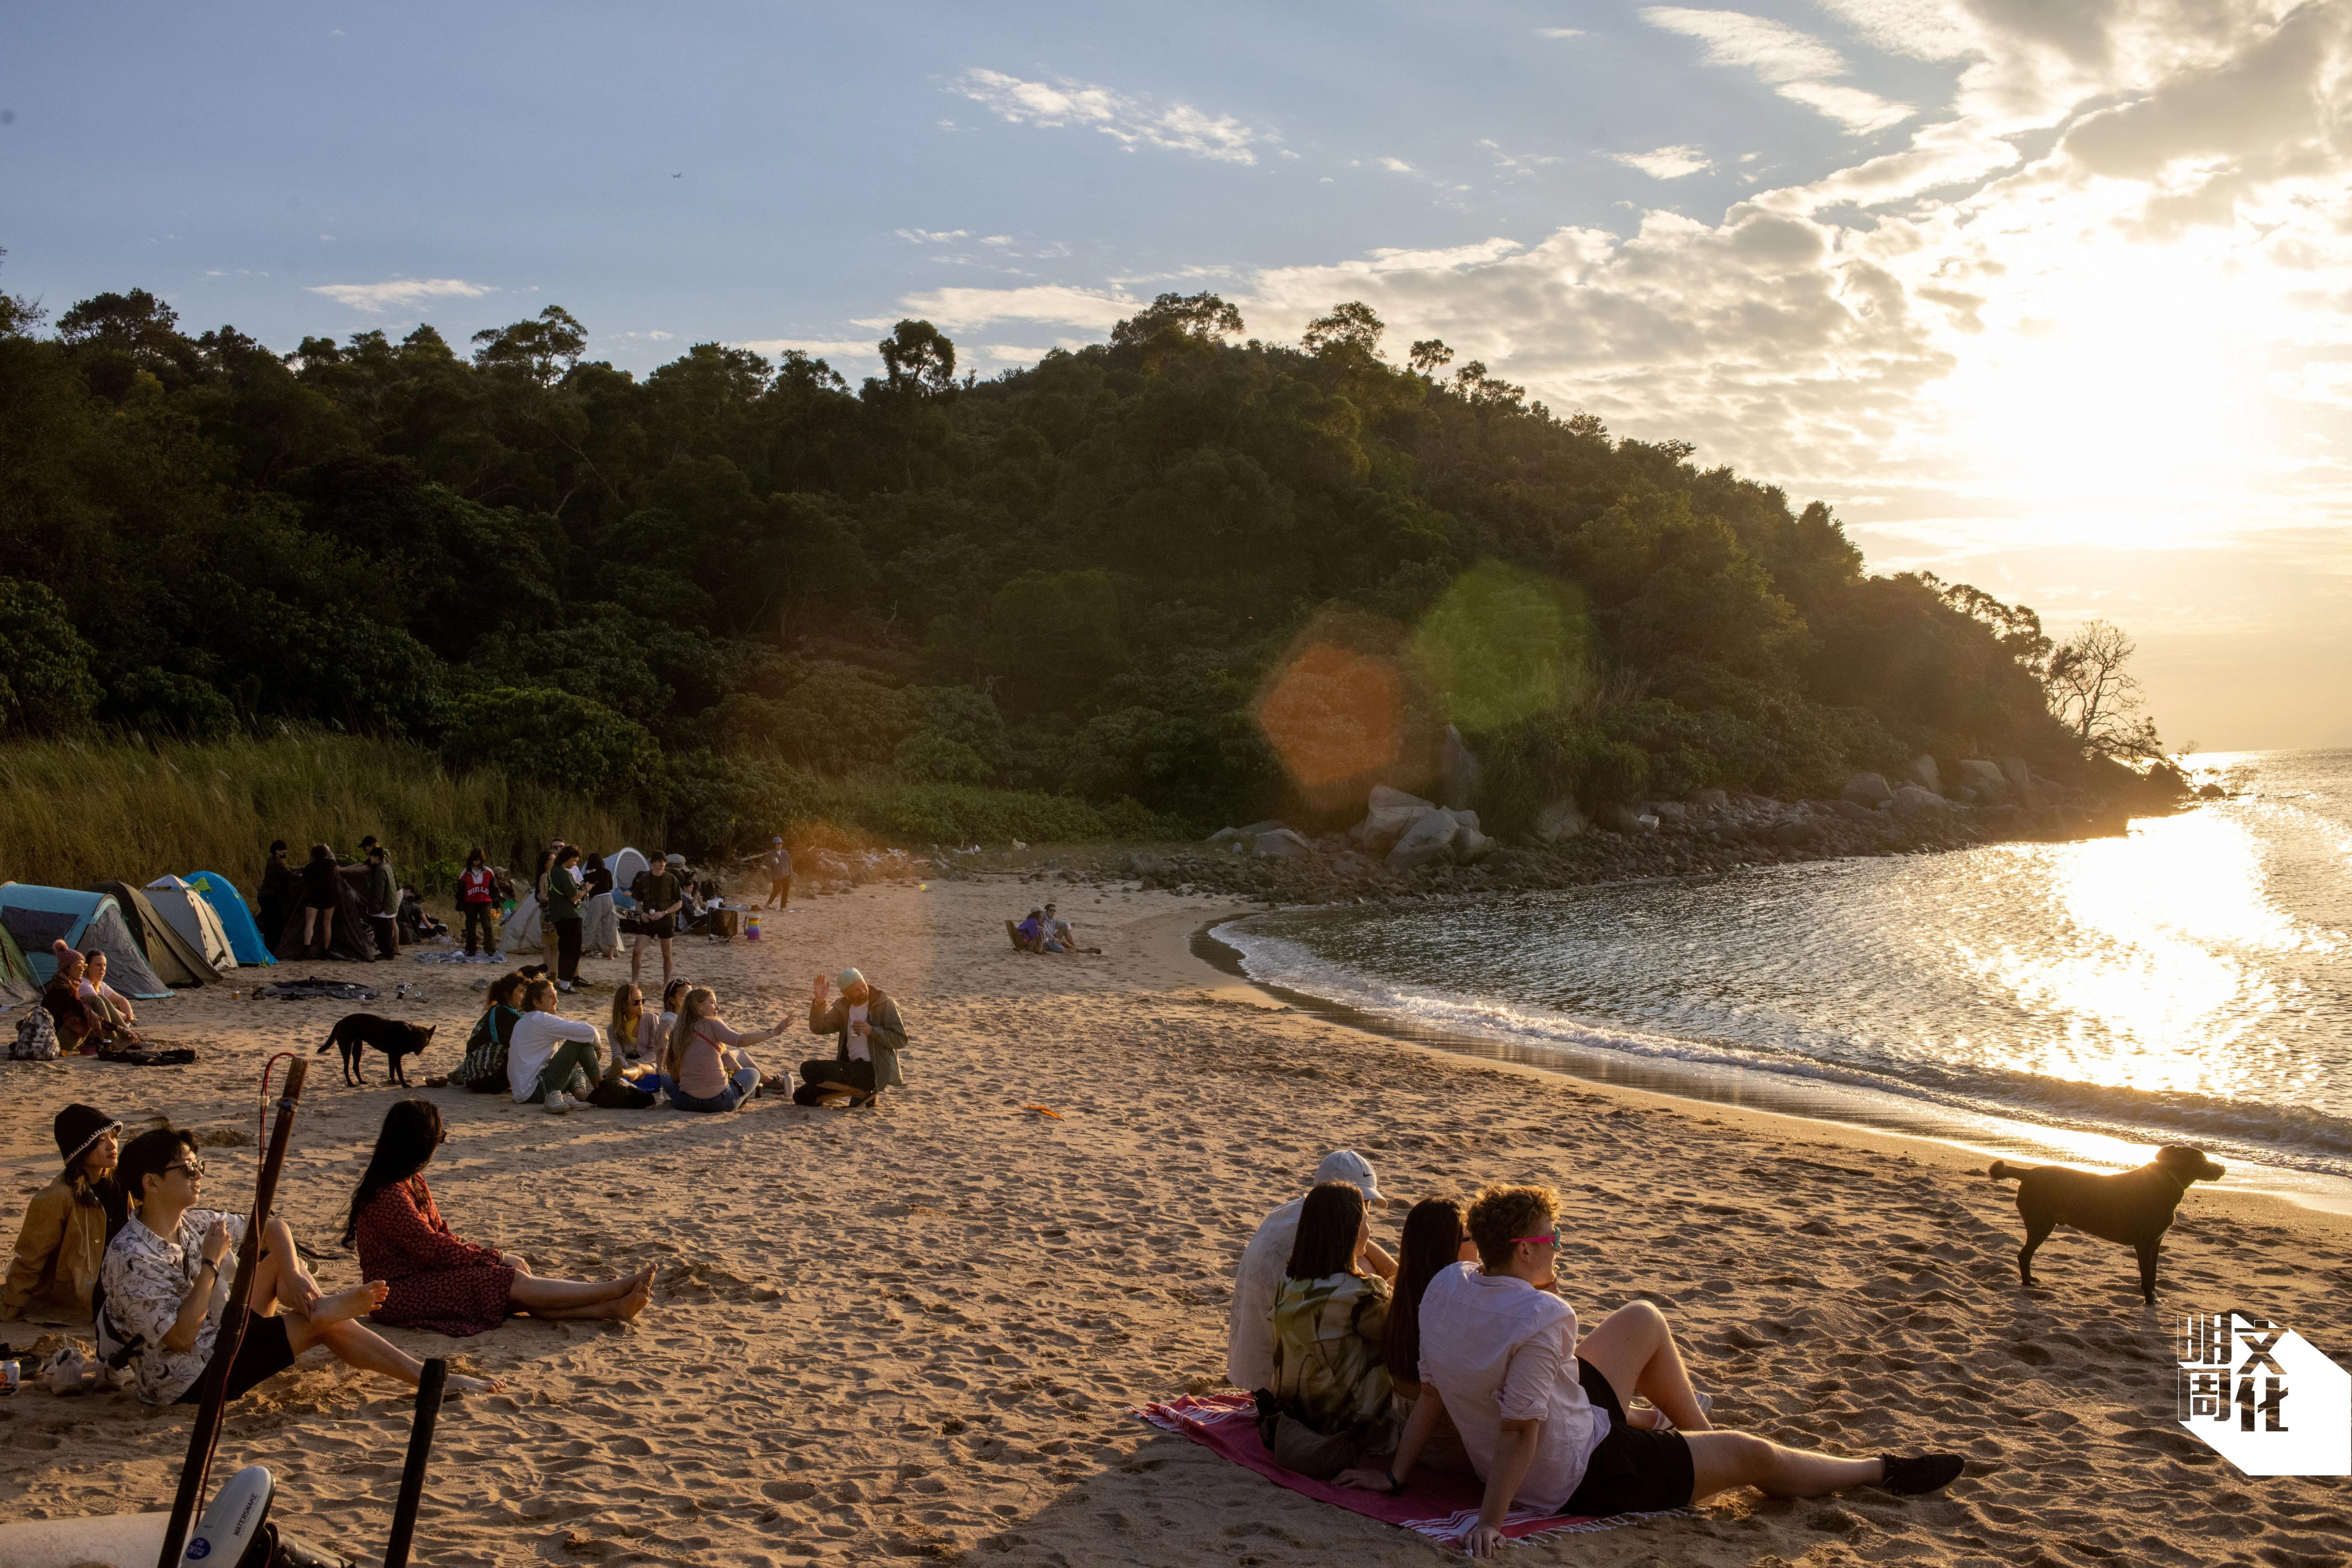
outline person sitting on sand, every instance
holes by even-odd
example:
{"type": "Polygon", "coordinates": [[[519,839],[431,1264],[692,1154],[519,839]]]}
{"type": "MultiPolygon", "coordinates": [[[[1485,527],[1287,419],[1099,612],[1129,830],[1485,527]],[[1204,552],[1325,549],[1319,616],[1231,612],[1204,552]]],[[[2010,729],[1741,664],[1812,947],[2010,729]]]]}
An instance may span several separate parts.
{"type": "Polygon", "coordinates": [[[1849,1459],[1783,1447],[1750,1434],[1711,1429],[1662,1312],[1647,1300],[1622,1307],[1579,1342],[1574,1310],[1556,1293],[1555,1266],[1561,1240],[1556,1194],[1542,1186],[1493,1186],[1478,1194],[1467,1218],[1484,1268],[1462,1264],[1439,1271],[1423,1296],[1419,1318],[1422,1370],[1430,1387],[1416,1403],[1391,1464],[1349,1469],[1339,1483],[1396,1494],[1403,1490],[1441,1409],[1452,1417],[1486,1488],[1481,1509],[1464,1538],[1471,1557],[1490,1556],[1506,1542],[1500,1529],[1514,1504],[1542,1513],[1600,1516],[1680,1508],[1732,1487],[1751,1485],[1778,1497],[1812,1497],[1855,1486],[1880,1485],[1902,1496],[1935,1491],[1958,1477],[1965,1465],[1957,1454],[1849,1459]],[[1629,1422],[1626,1408],[1637,1393],[1647,1396],[1664,1421],[1653,1426],[1629,1422]]]}
{"type": "MultiPolygon", "coordinates": [[[[1429,1283],[1444,1268],[1478,1260],[1477,1247],[1469,1234],[1463,1203],[1454,1197],[1433,1197],[1415,1204],[1407,1215],[1401,1237],[1393,1300],[1388,1317],[1382,1356],[1398,1398],[1409,1411],[1426,1387],[1420,1380],[1421,1347],[1419,1308],[1429,1283]]],[[[1444,1415],[1442,1402],[1437,1425],[1421,1451],[1417,1467],[1459,1477],[1476,1475],[1450,1417],[1444,1415]]]]}
{"type": "Polygon", "coordinates": [[[441,1218],[423,1172],[446,1137],[439,1109],[428,1100],[408,1098],[388,1108],[371,1159],[352,1198],[341,1242],[356,1248],[362,1274],[386,1283],[385,1298],[369,1314],[376,1323],[465,1337],[497,1328],[509,1313],[523,1312],[541,1319],[632,1320],[647,1304],[654,1267],[609,1281],[536,1278],[520,1256],[462,1241],[441,1218]]]}
{"type": "MultiPolygon", "coordinates": [[[[1275,1300],[1293,1250],[1305,1198],[1303,1194],[1269,1213],[1245,1247],[1236,1273],[1229,1330],[1228,1378],[1235,1387],[1253,1392],[1270,1388],[1274,1373],[1272,1321],[1275,1300]]],[[[1372,1167],[1361,1155],[1347,1149],[1328,1153],[1315,1171],[1315,1184],[1343,1182],[1354,1184],[1370,1205],[1385,1205],[1372,1167]]],[[[1367,1238],[1357,1268],[1393,1281],[1397,1271],[1395,1261],[1376,1243],[1367,1238]]]]}
{"type": "Polygon", "coordinates": [[[448,1079],[452,1086],[462,1087],[478,1093],[511,1092],[508,1071],[512,1031],[519,1018],[529,978],[517,970],[501,976],[488,987],[486,1008],[470,1032],[463,1060],[448,1079]]]}
{"type": "Polygon", "coordinates": [[[1100,954],[1099,947],[1080,947],[1071,924],[1058,915],[1056,905],[1049,900],[1043,908],[1042,927],[1045,943],[1044,951],[1051,952],[1100,954]]]}
{"type": "Polygon", "coordinates": [[[1260,1428],[1278,1460],[1318,1477],[1334,1473],[1351,1458],[1392,1453],[1402,1419],[1383,1356],[1391,1302],[1390,1282],[1362,1268],[1370,1231],[1366,1201],[1360,1188],[1343,1181],[1318,1184],[1303,1199],[1292,1252],[1275,1298],[1272,1319],[1274,1373],[1267,1396],[1259,1400],[1260,1428]],[[1322,1438],[1342,1440],[1320,1451],[1344,1447],[1349,1452],[1320,1461],[1285,1451],[1278,1415],[1286,1415],[1322,1438]]]}
{"type": "Polygon", "coordinates": [[[1033,908],[1026,919],[1017,923],[1009,920],[1005,922],[1008,933],[1016,950],[1032,952],[1043,952],[1045,941],[1044,912],[1043,908],[1033,908]]]}
{"type": "Polygon", "coordinates": [[[836,1056],[830,1061],[814,1058],[802,1064],[803,1085],[818,1098],[845,1094],[853,1103],[872,1104],[883,1088],[904,1086],[898,1058],[908,1043],[903,1022],[895,1001],[877,987],[870,985],[857,968],[843,969],[835,979],[843,990],[838,1002],[827,1002],[828,980],[822,973],[814,978],[809,1025],[811,1034],[836,1036],[836,1056]]]}
{"type": "Polygon", "coordinates": [[[782,1022],[766,1031],[738,1031],[718,1016],[714,992],[698,985],[686,991],[666,1045],[663,1071],[671,1106],[681,1110],[702,1112],[730,1111],[759,1091],[766,1077],[743,1047],[782,1037],[788,1026],[782,1022]]]}
{"type": "Polygon", "coordinates": [[[56,971],[42,993],[41,1003],[57,1026],[61,1049],[104,1057],[143,1045],[141,1036],[105,1000],[112,988],[102,994],[87,984],[88,959],[60,940],[52,942],[51,954],[56,971]]]}
{"type": "MultiPolygon", "coordinates": [[[[193,1403],[201,1398],[227,1302],[231,1248],[244,1241],[247,1216],[199,1208],[205,1168],[190,1133],[160,1127],[135,1136],[121,1152],[118,1178],[136,1208],[108,1246],[100,1271],[105,1327],[101,1335],[129,1348],[139,1396],[149,1405],[193,1403]]],[[[225,1394],[230,1401],[288,1367],[312,1345],[325,1344],[343,1363],[415,1385],[422,1364],[354,1320],[384,1302],[389,1289],[381,1279],[329,1297],[309,1274],[283,1216],[273,1215],[263,1229],[241,1342],[226,1370],[225,1394]]],[[[496,1381],[452,1375],[446,1386],[469,1392],[498,1388],[496,1381]]]]}
{"type": "Polygon", "coordinates": [[[0,1294],[0,1321],[16,1321],[30,1312],[88,1322],[91,1310],[91,1289],[98,1278],[110,1229],[127,1218],[127,1206],[114,1180],[121,1124],[94,1107],[78,1103],[66,1106],[54,1119],[53,1134],[63,1161],[63,1170],[31,1197],[0,1294]]]}
{"type": "Polygon", "coordinates": [[[602,1070],[603,1037],[594,1024],[562,1018],[556,1012],[559,997],[556,983],[542,975],[527,985],[523,1013],[514,1026],[509,1047],[508,1072],[513,1099],[518,1104],[536,1100],[551,1111],[563,1112],[584,1101],[589,1087],[602,1070]]]}
{"type": "Polygon", "coordinates": [[[137,1016],[130,1000],[107,983],[109,958],[102,950],[93,949],[83,952],[84,968],[79,990],[83,998],[102,1016],[126,1029],[136,1026],[137,1016]]]}

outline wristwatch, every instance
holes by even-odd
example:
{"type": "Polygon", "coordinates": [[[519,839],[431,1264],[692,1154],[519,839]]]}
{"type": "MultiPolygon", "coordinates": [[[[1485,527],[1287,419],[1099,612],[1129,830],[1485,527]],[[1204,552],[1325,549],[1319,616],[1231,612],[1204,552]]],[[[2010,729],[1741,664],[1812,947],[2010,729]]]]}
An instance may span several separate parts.
{"type": "Polygon", "coordinates": [[[1388,1496],[1394,1497],[1401,1495],[1405,1489],[1404,1483],[1396,1477],[1392,1468],[1386,1472],[1389,1480],[1388,1496]]]}

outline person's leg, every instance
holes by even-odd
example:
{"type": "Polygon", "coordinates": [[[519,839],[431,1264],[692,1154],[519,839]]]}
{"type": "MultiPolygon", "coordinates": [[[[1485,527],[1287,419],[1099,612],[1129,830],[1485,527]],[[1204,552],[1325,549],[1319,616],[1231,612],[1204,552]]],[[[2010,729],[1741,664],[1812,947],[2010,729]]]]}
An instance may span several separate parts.
{"type": "Polygon", "coordinates": [[[555,1047],[536,1082],[530,1098],[543,1100],[549,1093],[568,1087],[575,1072],[592,1073],[599,1067],[594,1041],[565,1040],[555,1047]]]}
{"type": "Polygon", "coordinates": [[[1810,1498],[1856,1486],[1876,1484],[1884,1479],[1885,1468],[1880,1458],[1842,1458],[1810,1451],[1789,1448],[1748,1433],[1708,1430],[1685,1434],[1694,1467],[1693,1503],[1729,1488],[1747,1484],[1778,1497],[1810,1498]]]}
{"type": "Polygon", "coordinates": [[[790,908],[790,900],[792,892],[793,879],[790,875],[781,879],[780,887],[781,890],[780,908],[788,912],[790,908]]]}
{"type": "Polygon", "coordinates": [[[666,934],[658,939],[662,962],[663,978],[663,990],[666,994],[673,978],[672,938],[666,934]]]}
{"type": "Polygon", "coordinates": [[[633,1317],[647,1298],[654,1270],[650,1265],[635,1274],[613,1280],[578,1280],[547,1279],[518,1271],[509,1290],[509,1305],[540,1317],[561,1316],[599,1317],[625,1315],[618,1310],[632,1298],[639,1299],[625,1314],[633,1317]]]}
{"type": "Polygon", "coordinates": [[[563,921],[559,926],[559,959],[562,980],[566,983],[576,983],[582,953],[584,926],[583,921],[563,921]]]}
{"type": "MultiPolygon", "coordinates": [[[[285,1314],[289,1345],[297,1356],[317,1344],[325,1343],[338,1359],[355,1369],[380,1373],[414,1386],[421,1380],[422,1364],[361,1323],[345,1319],[328,1321],[289,1312],[285,1314]]],[[[459,1391],[493,1391],[502,1386],[498,1381],[451,1373],[446,1386],[459,1391]]]]}
{"type": "Polygon", "coordinates": [[[1575,1354],[1602,1373],[1617,1394],[1621,1406],[1629,1408],[1633,1394],[1643,1394],[1685,1435],[1710,1431],[1664,1314],[1650,1301],[1638,1300],[1618,1310],[1580,1341],[1575,1354]]]}

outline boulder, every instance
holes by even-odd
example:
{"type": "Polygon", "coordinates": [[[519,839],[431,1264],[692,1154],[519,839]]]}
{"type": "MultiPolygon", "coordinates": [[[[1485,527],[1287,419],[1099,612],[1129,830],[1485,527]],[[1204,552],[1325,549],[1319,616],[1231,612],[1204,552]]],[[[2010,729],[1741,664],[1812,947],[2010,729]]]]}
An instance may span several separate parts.
{"type": "Polygon", "coordinates": [[[1952,804],[1939,794],[1915,784],[1906,784],[1895,792],[1891,806],[1895,816],[1908,819],[1914,819],[1948,815],[1953,808],[1952,804]]]}
{"type": "Polygon", "coordinates": [[[2037,782],[2024,760],[2012,754],[1993,758],[2010,789],[2011,798],[2029,806],[2039,803],[2040,792],[2037,782]]]}
{"type": "Polygon", "coordinates": [[[1144,879],[1165,876],[1170,869],[1169,863],[1162,856],[1151,852],[1139,851],[1128,855],[1120,864],[1123,874],[1144,879]]]}
{"type": "Polygon", "coordinates": [[[1842,801],[1869,808],[1885,805],[1893,798],[1893,792],[1884,776],[1876,773],[1863,773],[1853,775],[1845,782],[1842,793],[1842,801]]]}
{"type": "Polygon", "coordinates": [[[2010,786],[2005,772],[1996,762],[1984,759],[1963,759],[1958,763],[1959,781],[1964,787],[1974,791],[1978,800],[1984,804],[1999,804],[2008,798],[2010,786]]]}
{"type": "Polygon", "coordinates": [[[1437,808],[1435,803],[1385,785],[1375,785],[1370,789],[1368,801],[1368,810],[1376,811],[1384,808],[1408,806],[1416,807],[1425,810],[1437,808]]]}
{"type": "Polygon", "coordinates": [[[1914,757],[1906,764],[1904,774],[1911,783],[1930,792],[1940,795],[1943,788],[1937,763],[1933,756],[1922,753],[1914,757]]]}
{"type": "Polygon", "coordinates": [[[1451,810],[1436,809],[1423,814],[1397,839],[1386,857],[1386,864],[1393,870],[1406,870],[1452,858],[1454,842],[1463,826],[1451,810]]]}
{"type": "Polygon", "coordinates": [[[1313,847],[1304,837],[1293,829],[1282,827],[1257,835],[1252,844],[1252,853],[1259,858],[1288,858],[1309,856],[1313,853],[1313,847]]]}
{"type": "Polygon", "coordinates": [[[1455,727],[1449,723],[1443,737],[1440,765],[1441,776],[1440,791],[1441,802],[1445,807],[1457,810],[1469,807],[1476,797],[1481,782],[1483,770],[1476,757],[1455,727]]]}
{"type": "Polygon", "coordinates": [[[1599,818],[1601,825],[1612,831],[1622,835],[1634,836],[1655,833],[1658,827],[1658,818],[1654,816],[1637,812],[1624,805],[1612,805],[1603,809],[1599,818]]]}
{"type": "Polygon", "coordinates": [[[1690,791],[1685,797],[1686,804],[1703,810],[1719,810],[1728,806],[1728,794],[1722,789],[1706,788],[1690,791]]]}
{"type": "Polygon", "coordinates": [[[1459,828],[1453,847],[1455,859],[1463,865],[1475,864],[1493,854],[1500,846],[1497,840],[1482,833],[1473,823],[1464,823],[1459,828]]]}
{"type": "Polygon", "coordinates": [[[1777,845],[1786,847],[1808,847],[1818,843],[1824,834],[1822,822],[1809,816],[1790,816],[1780,820],[1772,826],[1771,839],[1777,845]]]}
{"type": "Polygon", "coordinates": [[[1375,806],[1350,832],[1349,837],[1371,853],[1384,855],[1419,821],[1439,809],[1422,803],[1408,805],[1375,806]]]}
{"type": "Polygon", "coordinates": [[[1536,837],[1545,844],[1556,844],[1583,834],[1591,825],[1572,796],[1563,796],[1547,805],[1538,814],[1534,826],[1536,837]]]}
{"type": "Polygon", "coordinates": [[[1866,824],[1878,824],[1882,819],[1877,812],[1850,797],[1841,799],[1836,803],[1835,809],[1840,816],[1847,819],[1866,824]]]}
{"type": "Polygon", "coordinates": [[[1658,818],[1662,826],[1666,824],[1682,825],[1686,821],[1686,809],[1681,802],[1646,802],[1642,808],[1643,813],[1658,818]]]}
{"type": "Polygon", "coordinates": [[[1237,843],[1245,845],[1255,840],[1258,836],[1282,828],[1284,825],[1277,818],[1238,827],[1225,827],[1212,835],[1205,842],[1213,845],[1223,845],[1237,843]]]}

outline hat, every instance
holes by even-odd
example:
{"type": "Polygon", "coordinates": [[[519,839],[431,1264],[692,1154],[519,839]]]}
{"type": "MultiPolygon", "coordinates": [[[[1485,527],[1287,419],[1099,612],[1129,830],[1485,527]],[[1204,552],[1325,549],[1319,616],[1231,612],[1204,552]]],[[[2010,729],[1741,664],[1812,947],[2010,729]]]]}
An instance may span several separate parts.
{"type": "Polygon", "coordinates": [[[53,1123],[54,1136],[66,1165],[69,1167],[109,1131],[121,1132],[122,1125],[94,1107],[73,1102],[57,1114],[53,1123]]]}
{"type": "Polygon", "coordinates": [[[780,845],[783,843],[783,840],[780,835],[772,839],[772,842],[780,845]]]}
{"type": "Polygon", "coordinates": [[[1385,1205],[1386,1200],[1379,1191],[1374,1169],[1364,1157],[1351,1150],[1339,1150],[1328,1154],[1317,1168],[1315,1177],[1318,1184],[1328,1182],[1341,1182],[1352,1184],[1360,1188],[1369,1204],[1385,1205]]]}
{"type": "Polygon", "coordinates": [[[835,983],[845,990],[854,984],[862,984],[866,983],[862,973],[856,967],[846,967],[836,975],[835,983]]]}

